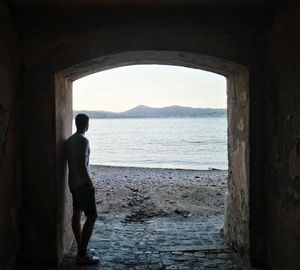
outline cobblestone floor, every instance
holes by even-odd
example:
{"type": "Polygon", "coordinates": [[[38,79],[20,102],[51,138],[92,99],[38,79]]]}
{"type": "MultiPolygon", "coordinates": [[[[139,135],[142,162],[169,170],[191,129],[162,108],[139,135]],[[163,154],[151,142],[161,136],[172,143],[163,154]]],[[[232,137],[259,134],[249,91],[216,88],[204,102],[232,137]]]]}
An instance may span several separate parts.
{"type": "Polygon", "coordinates": [[[95,226],[95,230],[91,240],[90,247],[95,249],[101,260],[101,264],[97,266],[76,266],[74,257],[76,250],[75,244],[70,252],[65,258],[59,270],[82,269],[86,270],[107,269],[121,270],[126,269],[134,269],[138,270],[147,269],[177,269],[181,270],[188,269],[247,269],[237,255],[230,249],[226,245],[220,231],[223,225],[223,217],[190,217],[178,219],[179,218],[153,218],[147,221],[138,223],[126,223],[125,216],[100,215],[95,226]]]}

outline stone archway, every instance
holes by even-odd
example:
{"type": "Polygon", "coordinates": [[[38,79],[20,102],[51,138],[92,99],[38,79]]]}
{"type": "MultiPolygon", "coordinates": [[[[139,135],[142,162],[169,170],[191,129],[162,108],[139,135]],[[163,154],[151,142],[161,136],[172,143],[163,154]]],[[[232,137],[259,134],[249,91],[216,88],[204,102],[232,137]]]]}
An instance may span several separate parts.
{"type": "Polygon", "coordinates": [[[59,72],[55,76],[55,102],[56,144],[56,181],[60,191],[58,195],[58,209],[62,209],[60,215],[62,219],[58,226],[58,239],[60,254],[57,255],[61,258],[67,250],[72,240],[72,236],[70,226],[70,196],[67,191],[66,168],[63,164],[63,140],[71,134],[72,110],[72,82],[75,80],[93,73],[117,67],[138,64],[164,64],[182,66],[206,70],[220,74],[227,78],[228,114],[228,148],[229,168],[228,191],[227,209],[225,215],[225,234],[227,241],[237,249],[243,255],[247,258],[249,254],[250,243],[249,220],[249,194],[250,190],[249,183],[249,74],[248,68],[220,58],[193,53],[184,52],[162,51],[131,51],[116,54],[112,54],[85,62],[59,72]]]}

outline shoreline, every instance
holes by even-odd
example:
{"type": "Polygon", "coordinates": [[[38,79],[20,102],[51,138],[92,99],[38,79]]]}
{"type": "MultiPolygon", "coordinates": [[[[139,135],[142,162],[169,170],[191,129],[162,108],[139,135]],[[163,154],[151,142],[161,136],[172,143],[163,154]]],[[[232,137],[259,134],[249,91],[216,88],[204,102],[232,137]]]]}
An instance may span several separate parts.
{"type": "Polygon", "coordinates": [[[126,166],[110,165],[92,164],[90,164],[90,167],[99,168],[116,168],[121,169],[125,168],[130,169],[140,169],[163,170],[169,170],[188,171],[203,171],[207,172],[216,171],[228,172],[228,170],[215,168],[214,167],[206,169],[197,169],[179,168],[173,168],[165,167],[167,168],[157,167],[148,167],[130,166],[126,166]]]}
{"type": "Polygon", "coordinates": [[[192,215],[205,215],[207,216],[224,214],[224,204],[227,188],[227,178],[228,174],[227,170],[201,170],[179,169],[110,166],[98,165],[91,165],[91,175],[95,185],[96,193],[97,209],[99,213],[120,214],[125,214],[129,221],[142,221],[148,218],[155,217],[184,217],[192,215]]]}

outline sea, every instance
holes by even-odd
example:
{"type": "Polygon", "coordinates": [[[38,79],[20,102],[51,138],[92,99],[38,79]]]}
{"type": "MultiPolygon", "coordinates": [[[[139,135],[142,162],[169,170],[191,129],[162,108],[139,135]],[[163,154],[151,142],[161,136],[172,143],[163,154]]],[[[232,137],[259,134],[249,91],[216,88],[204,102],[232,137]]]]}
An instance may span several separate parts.
{"type": "Polygon", "coordinates": [[[228,170],[227,140],[227,117],[200,117],[198,118],[147,118],[113,119],[90,119],[89,128],[86,135],[90,142],[91,152],[90,159],[90,163],[94,165],[104,165],[134,167],[167,168],[204,170],[213,169],[228,170]]]}

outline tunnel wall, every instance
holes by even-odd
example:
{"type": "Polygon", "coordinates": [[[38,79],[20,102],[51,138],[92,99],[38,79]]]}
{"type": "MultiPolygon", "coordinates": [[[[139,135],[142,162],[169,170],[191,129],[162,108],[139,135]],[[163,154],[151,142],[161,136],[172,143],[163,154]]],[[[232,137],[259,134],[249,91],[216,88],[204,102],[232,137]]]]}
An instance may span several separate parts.
{"type": "Polygon", "coordinates": [[[67,173],[68,174],[64,148],[65,139],[69,137],[72,132],[73,113],[72,102],[72,82],[65,78],[64,73],[55,74],[55,101],[56,145],[56,176],[57,198],[57,256],[60,260],[62,254],[66,254],[68,251],[73,241],[73,233],[71,229],[72,207],[72,200],[68,185],[67,173]]]}
{"type": "Polygon", "coordinates": [[[17,162],[16,143],[16,136],[17,130],[16,126],[17,116],[17,95],[19,72],[18,42],[12,26],[10,14],[4,1],[0,1],[0,214],[0,269],[6,270],[15,268],[20,245],[19,243],[20,237],[19,233],[20,217],[20,172],[21,168],[19,162],[17,162]]]}
{"type": "Polygon", "coordinates": [[[56,125],[55,112],[55,77],[48,69],[52,67],[43,67],[38,65],[31,71],[25,70],[22,86],[27,94],[23,96],[22,103],[22,119],[30,119],[24,128],[23,141],[23,206],[25,213],[22,226],[22,232],[23,236],[22,247],[24,259],[22,268],[27,269],[34,266],[38,269],[43,269],[45,263],[51,266],[56,265],[59,247],[58,242],[58,226],[62,221],[59,208],[61,204],[58,205],[57,201],[61,193],[60,188],[64,185],[57,185],[56,180],[56,136],[55,129],[56,125]]]}
{"type": "Polygon", "coordinates": [[[250,184],[249,179],[249,134],[249,73],[246,71],[242,71],[233,76],[227,77],[227,99],[228,129],[228,160],[229,164],[228,173],[228,196],[226,204],[224,234],[227,241],[247,260],[250,247],[249,234],[250,236],[249,211],[250,184]]]}
{"type": "Polygon", "coordinates": [[[266,60],[267,118],[267,124],[265,130],[267,139],[267,144],[266,151],[267,155],[266,166],[267,214],[267,244],[268,256],[271,269],[299,269],[300,265],[299,261],[300,255],[300,235],[299,231],[300,225],[300,70],[299,66],[300,60],[300,29],[299,4],[288,1],[284,5],[280,6],[274,13],[274,21],[273,26],[267,37],[266,60]]]}

